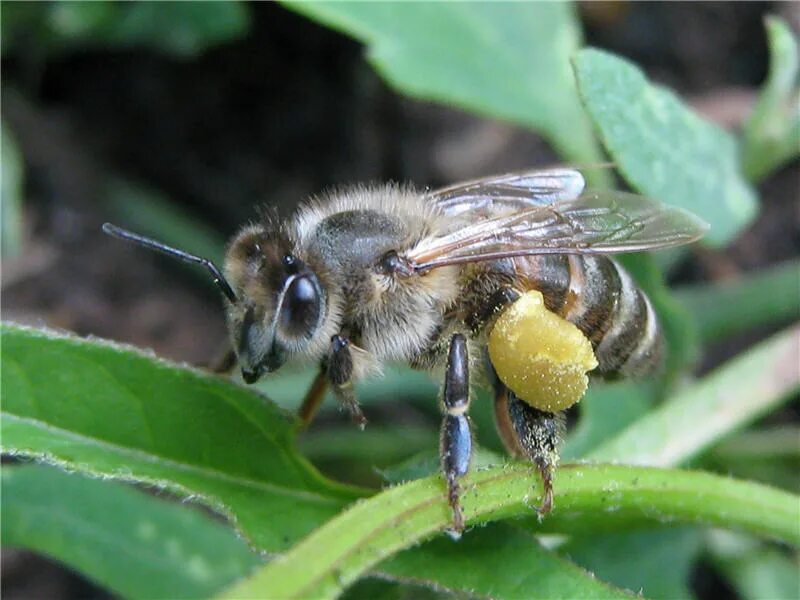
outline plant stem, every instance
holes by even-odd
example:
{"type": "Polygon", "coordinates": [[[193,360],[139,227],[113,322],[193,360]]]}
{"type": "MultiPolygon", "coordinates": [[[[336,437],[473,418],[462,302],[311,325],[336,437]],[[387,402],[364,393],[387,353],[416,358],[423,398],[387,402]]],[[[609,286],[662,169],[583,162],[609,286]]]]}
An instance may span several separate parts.
{"type": "MultiPolygon", "coordinates": [[[[791,494],[761,485],[698,472],[606,465],[566,465],[560,469],[557,484],[557,509],[545,519],[548,530],[569,531],[595,526],[599,520],[614,527],[645,522],[701,524],[731,528],[800,544],[797,511],[799,499],[791,494]]],[[[450,526],[452,516],[448,507],[443,482],[439,476],[432,476],[390,489],[358,503],[308,536],[290,551],[224,593],[225,598],[267,597],[272,598],[333,598],[371,567],[390,555],[415,544],[450,526]]],[[[476,473],[464,481],[463,510],[469,524],[530,514],[540,486],[529,465],[515,464],[490,468],[476,473]]]]}

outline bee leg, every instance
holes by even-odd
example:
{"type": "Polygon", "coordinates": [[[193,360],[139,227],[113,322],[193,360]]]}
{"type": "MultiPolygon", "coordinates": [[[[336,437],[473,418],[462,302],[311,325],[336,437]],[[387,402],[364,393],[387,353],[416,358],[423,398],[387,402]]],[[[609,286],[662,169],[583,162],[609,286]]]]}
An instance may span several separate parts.
{"type": "Polygon", "coordinates": [[[209,369],[213,372],[219,374],[229,374],[237,364],[237,358],[235,353],[232,348],[226,346],[222,351],[218,352],[209,365],[209,369]]]}
{"type": "Polygon", "coordinates": [[[441,429],[440,450],[442,469],[448,485],[448,498],[453,514],[453,532],[460,533],[464,528],[464,521],[460,503],[460,488],[458,480],[469,471],[472,452],[472,436],[467,411],[470,403],[469,388],[469,369],[467,345],[464,335],[456,333],[451,337],[445,379],[443,397],[444,416],[441,429]]]}
{"type": "Polygon", "coordinates": [[[515,433],[517,444],[524,454],[528,458],[536,465],[541,475],[543,486],[542,503],[538,510],[539,514],[544,515],[551,511],[553,506],[553,491],[552,486],[553,476],[559,457],[559,444],[564,431],[564,412],[552,413],[539,410],[518,399],[512,392],[508,390],[508,416],[515,433]]]}
{"type": "Polygon", "coordinates": [[[327,372],[327,367],[323,364],[306,394],[298,412],[298,416],[301,422],[301,426],[304,430],[309,425],[315,416],[324,398],[328,386],[329,380],[327,372]]]}
{"type": "Polygon", "coordinates": [[[362,430],[366,425],[367,421],[358,403],[352,381],[353,367],[353,359],[349,340],[343,335],[334,335],[331,340],[330,350],[327,362],[327,376],[331,383],[333,391],[339,401],[350,413],[352,419],[362,430]]]}
{"type": "Polygon", "coordinates": [[[338,400],[349,412],[352,420],[361,430],[365,429],[368,422],[357,400],[352,382],[347,382],[346,384],[340,385],[334,385],[332,389],[338,400]]]}
{"type": "Polygon", "coordinates": [[[516,458],[522,458],[526,457],[525,453],[519,443],[509,412],[509,390],[495,375],[493,383],[494,391],[494,410],[496,427],[502,441],[509,454],[516,458]]]}

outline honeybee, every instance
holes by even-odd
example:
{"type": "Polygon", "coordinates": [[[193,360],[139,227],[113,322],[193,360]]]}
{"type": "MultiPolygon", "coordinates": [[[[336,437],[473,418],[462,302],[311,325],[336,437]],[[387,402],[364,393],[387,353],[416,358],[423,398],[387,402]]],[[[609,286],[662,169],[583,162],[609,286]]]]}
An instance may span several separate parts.
{"type": "MultiPolygon", "coordinates": [[[[583,173],[569,167],[492,176],[429,192],[398,185],[360,186],[335,191],[303,204],[286,223],[267,216],[241,229],[228,246],[223,273],[209,261],[106,223],[104,232],[206,267],[225,297],[230,342],[244,381],[250,384],[299,356],[319,363],[320,370],[298,413],[304,425],[312,421],[328,386],[360,426],[366,424],[352,387],[355,380],[378,374],[386,361],[403,361],[418,369],[443,369],[441,463],[456,532],[463,530],[459,480],[469,471],[473,442],[468,414],[472,382],[480,378],[494,387],[495,413],[499,433],[511,454],[533,461],[543,480],[540,513],[552,510],[552,484],[563,427],[563,412],[520,397],[520,390],[500,379],[487,349],[495,324],[525,293],[538,293],[548,318],[579,331],[578,338],[590,346],[593,374],[610,377],[646,374],[657,366],[663,340],[652,304],[629,275],[609,254],[648,250],[690,243],[702,237],[708,226],[689,212],[632,194],[613,191],[586,191],[583,173]]],[[[536,339],[535,320],[529,331],[515,332],[515,337],[536,339]]],[[[544,371],[557,385],[561,371],[544,371]]]]}

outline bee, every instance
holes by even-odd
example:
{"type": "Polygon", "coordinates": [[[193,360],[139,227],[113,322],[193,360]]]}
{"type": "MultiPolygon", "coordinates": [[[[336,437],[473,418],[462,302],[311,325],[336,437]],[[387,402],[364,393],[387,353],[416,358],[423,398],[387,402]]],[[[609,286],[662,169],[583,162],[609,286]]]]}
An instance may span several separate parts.
{"type": "MultiPolygon", "coordinates": [[[[478,380],[493,386],[495,415],[500,435],[511,454],[532,461],[544,482],[539,511],[546,514],[553,506],[553,479],[563,427],[563,405],[534,402],[509,380],[504,382],[488,348],[490,341],[501,348],[513,338],[535,342],[540,334],[535,325],[543,314],[556,324],[554,342],[561,338],[559,327],[576,329],[573,336],[587,346],[591,363],[581,368],[605,377],[642,376],[658,366],[663,337],[650,300],[611,254],[642,251],[690,243],[702,237],[708,225],[687,211],[622,191],[586,191],[584,177],[578,169],[558,168],[493,176],[427,192],[399,185],[359,186],[337,190],[304,203],[287,222],[265,216],[241,229],[228,246],[223,273],[209,261],[105,223],[104,232],[207,268],[224,296],[232,354],[248,384],[295,358],[311,359],[320,369],[298,413],[306,426],[314,417],[328,387],[361,427],[366,423],[353,389],[354,381],[379,374],[386,361],[406,361],[412,368],[443,371],[440,456],[455,533],[463,530],[459,480],[469,471],[473,445],[469,413],[473,384],[478,380]],[[532,291],[540,298],[540,313],[524,312],[523,330],[492,337],[495,325],[532,291]]],[[[559,386],[562,371],[545,363],[544,376],[559,386]]],[[[545,349],[520,350],[539,360],[545,349]]]]}

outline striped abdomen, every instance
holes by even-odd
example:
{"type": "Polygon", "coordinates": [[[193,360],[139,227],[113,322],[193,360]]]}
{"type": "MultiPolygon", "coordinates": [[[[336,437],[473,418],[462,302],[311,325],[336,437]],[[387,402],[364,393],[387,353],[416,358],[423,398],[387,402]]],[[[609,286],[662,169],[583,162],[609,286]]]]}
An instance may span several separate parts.
{"type": "Polygon", "coordinates": [[[636,285],[632,278],[615,260],[602,256],[564,255],[540,255],[513,259],[517,280],[529,288],[541,291],[547,308],[576,325],[592,343],[599,365],[597,370],[604,376],[637,376],[651,372],[658,366],[662,352],[663,341],[656,315],[648,298],[636,285]]]}

